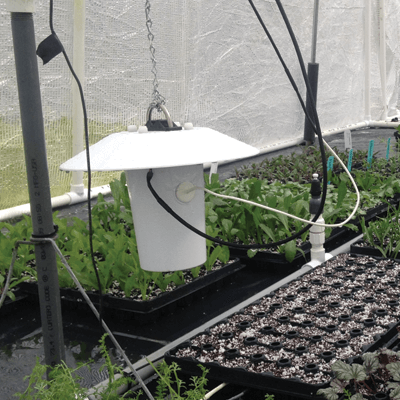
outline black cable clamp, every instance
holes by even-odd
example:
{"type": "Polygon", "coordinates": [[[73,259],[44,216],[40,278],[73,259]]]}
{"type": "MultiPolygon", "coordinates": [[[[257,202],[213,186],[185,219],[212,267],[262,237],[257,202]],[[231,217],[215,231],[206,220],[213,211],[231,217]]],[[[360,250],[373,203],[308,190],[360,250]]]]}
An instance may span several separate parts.
{"type": "Polygon", "coordinates": [[[55,240],[58,239],[58,233],[57,235],[58,229],[58,225],[53,225],[55,231],[47,235],[36,235],[32,234],[31,237],[31,241],[40,241],[40,239],[51,239],[55,240]]]}

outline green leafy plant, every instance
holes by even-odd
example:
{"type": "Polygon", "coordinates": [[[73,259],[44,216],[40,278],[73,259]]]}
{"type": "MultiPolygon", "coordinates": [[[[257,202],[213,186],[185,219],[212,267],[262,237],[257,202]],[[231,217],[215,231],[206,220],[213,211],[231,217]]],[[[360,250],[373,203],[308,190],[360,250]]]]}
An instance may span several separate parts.
{"type": "MultiPolygon", "coordinates": [[[[309,146],[307,147],[299,147],[297,151],[285,156],[281,155],[271,159],[266,158],[261,162],[250,165],[244,165],[239,169],[235,169],[236,179],[256,178],[262,180],[266,180],[270,182],[278,181],[282,183],[290,182],[307,183],[311,182],[313,173],[317,173],[322,177],[321,152],[316,146],[309,146]]],[[[360,150],[355,150],[353,153],[353,168],[360,168],[366,163],[368,151],[360,150]]],[[[347,165],[349,154],[348,150],[340,153],[337,148],[333,148],[345,165],[347,165]]],[[[334,161],[332,173],[334,175],[341,172],[342,168],[336,158],[334,161]]]]}
{"type": "MultiPolygon", "coordinates": [[[[231,200],[227,200],[206,194],[206,223],[212,225],[215,234],[226,241],[247,244],[266,244],[286,238],[301,229],[304,225],[303,223],[272,211],[265,210],[258,207],[231,200]]],[[[248,200],[293,214],[306,220],[310,219],[309,209],[310,193],[310,184],[301,184],[294,182],[283,183],[279,182],[270,183],[253,178],[245,180],[229,179],[222,183],[217,180],[210,185],[205,185],[211,190],[218,193],[248,200]]],[[[334,223],[347,218],[349,212],[355,205],[356,195],[348,190],[346,181],[339,182],[339,187],[329,186],[323,215],[326,223],[334,223]]],[[[276,249],[284,255],[289,262],[293,260],[297,252],[302,252],[294,240],[276,249]]],[[[303,243],[307,240],[308,232],[304,232],[301,239],[303,243]]],[[[328,238],[332,229],[327,227],[325,233],[328,238]]],[[[354,224],[348,224],[347,227],[351,229],[357,229],[354,224]]],[[[247,253],[250,257],[255,255],[255,251],[251,250],[247,253]]]]}
{"type": "MultiPolygon", "coordinates": [[[[207,194],[205,195],[207,223],[212,222],[215,234],[227,241],[248,244],[257,243],[261,244],[276,241],[290,236],[293,231],[300,229],[302,224],[297,221],[289,220],[286,216],[262,209],[256,206],[233,200],[226,200],[207,194]]],[[[222,185],[217,180],[209,188],[214,192],[247,200],[266,205],[286,212],[293,213],[301,217],[307,217],[310,197],[309,190],[302,185],[295,183],[283,184],[276,182],[270,185],[266,182],[253,178],[239,181],[235,179],[226,180],[222,185]]],[[[280,247],[279,251],[284,253],[289,260],[293,260],[296,253],[295,243],[289,242],[288,244],[280,247]]],[[[302,237],[305,241],[307,233],[302,237]]]]}
{"type": "MultiPolygon", "coordinates": [[[[190,379],[189,388],[187,388],[187,384],[179,376],[179,372],[181,369],[178,364],[174,362],[169,365],[164,361],[159,364],[156,368],[149,359],[147,360],[156,372],[159,378],[157,384],[155,396],[154,395],[155,400],[163,400],[167,398],[173,400],[203,400],[208,391],[207,388],[207,380],[206,375],[210,371],[200,364],[198,366],[202,373],[198,376],[192,376],[190,379]]],[[[265,400],[274,400],[274,395],[265,394],[265,400]]]]}
{"type": "Polygon", "coordinates": [[[361,400],[380,392],[388,393],[391,399],[400,399],[400,352],[396,352],[383,348],[371,353],[366,353],[362,355],[362,364],[356,363],[348,364],[340,360],[336,361],[331,367],[335,377],[331,382],[328,388],[318,390],[317,394],[322,395],[328,400],[337,400],[340,394],[345,394],[347,400],[361,400]]]}
{"type": "Polygon", "coordinates": [[[364,217],[361,221],[361,225],[364,241],[371,247],[378,249],[385,258],[397,258],[400,251],[400,227],[399,223],[400,219],[400,208],[394,209],[389,203],[387,216],[384,218],[378,218],[377,220],[370,222],[367,227],[364,217]]]}
{"type": "MultiPolygon", "coordinates": [[[[6,279],[11,264],[13,251],[17,240],[29,240],[31,233],[32,226],[30,217],[24,216],[22,221],[14,226],[8,223],[0,223],[0,254],[2,255],[0,261],[0,297],[5,287],[6,279]]],[[[22,282],[36,276],[36,272],[32,265],[34,261],[35,257],[33,246],[20,246],[18,250],[18,254],[12,273],[9,289],[6,294],[10,299],[14,300],[15,296],[12,289],[22,282]]]]}
{"type": "MultiPolygon", "coordinates": [[[[93,238],[94,256],[98,270],[103,293],[110,292],[112,288],[119,287],[127,297],[139,293],[142,300],[147,300],[151,292],[158,288],[164,293],[171,284],[178,286],[185,283],[185,275],[180,271],[167,273],[146,271],[141,268],[138,252],[128,190],[124,172],[119,179],[114,179],[110,184],[114,201],[106,201],[101,193],[92,211],[93,221],[93,238]]],[[[70,220],[58,217],[57,212],[53,214],[54,223],[58,226],[58,235],[57,244],[67,260],[77,278],[86,290],[98,290],[98,283],[94,272],[90,255],[88,223],[75,217],[70,220]]],[[[13,248],[16,241],[29,239],[32,232],[31,218],[25,216],[23,220],[13,225],[5,223],[0,224],[0,249],[2,256],[0,263],[0,292],[4,285],[5,278],[11,262],[13,248]]],[[[36,280],[35,259],[33,246],[24,246],[19,247],[17,263],[15,263],[12,280],[12,288],[24,280],[36,280]]],[[[207,241],[207,260],[204,267],[208,272],[218,260],[225,265],[229,260],[229,248],[217,246],[211,241],[207,241]]],[[[74,288],[75,284],[59,258],[57,262],[60,287],[74,288]]],[[[192,278],[198,277],[202,266],[192,268],[192,278]]],[[[207,233],[212,236],[217,234],[215,227],[207,226],[207,233]]],[[[7,295],[14,297],[11,289],[7,295]]]]}
{"type": "MultiPolygon", "coordinates": [[[[117,390],[121,385],[135,383],[130,377],[125,376],[115,379],[117,373],[123,374],[122,369],[112,364],[105,342],[106,334],[100,340],[101,353],[105,361],[104,368],[107,368],[109,377],[108,385],[100,390],[98,389],[92,390],[81,387],[79,383],[79,377],[76,373],[79,369],[90,366],[90,362],[80,365],[76,368],[69,368],[64,361],[50,370],[50,366],[41,365],[37,357],[35,366],[30,376],[24,378],[29,379],[28,388],[22,393],[16,393],[15,396],[21,400],[65,400],[86,399],[89,394],[93,394],[100,399],[113,400],[120,399],[120,395],[118,395],[117,390]],[[49,370],[48,379],[43,378],[49,370]]],[[[139,399],[139,394],[137,394],[135,399],[139,399]]]]}
{"type": "Polygon", "coordinates": [[[155,395],[155,400],[163,400],[167,397],[172,400],[202,400],[207,392],[206,386],[208,381],[206,377],[208,370],[199,363],[199,367],[201,370],[201,375],[191,377],[191,382],[188,389],[183,380],[179,378],[178,373],[181,369],[176,362],[169,365],[164,361],[162,362],[155,368],[149,359],[148,361],[159,377],[155,395]]]}

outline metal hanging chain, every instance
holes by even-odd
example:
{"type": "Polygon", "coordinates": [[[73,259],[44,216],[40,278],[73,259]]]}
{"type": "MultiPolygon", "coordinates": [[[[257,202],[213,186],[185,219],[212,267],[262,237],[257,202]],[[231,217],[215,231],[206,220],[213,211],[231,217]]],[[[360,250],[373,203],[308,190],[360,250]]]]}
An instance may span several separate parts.
{"type": "Polygon", "coordinates": [[[148,32],[148,37],[150,44],[150,51],[151,55],[152,67],[151,71],[154,75],[153,84],[153,100],[151,105],[156,107],[159,112],[162,112],[160,105],[165,105],[165,98],[159,93],[158,88],[159,84],[157,74],[157,68],[155,54],[155,49],[153,45],[154,35],[151,30],[152,26],[152,21],[150,15],[150,8],[151,10],[150,0],[146,0],[145,8],[146,18],[146,24],[148,32]]]}

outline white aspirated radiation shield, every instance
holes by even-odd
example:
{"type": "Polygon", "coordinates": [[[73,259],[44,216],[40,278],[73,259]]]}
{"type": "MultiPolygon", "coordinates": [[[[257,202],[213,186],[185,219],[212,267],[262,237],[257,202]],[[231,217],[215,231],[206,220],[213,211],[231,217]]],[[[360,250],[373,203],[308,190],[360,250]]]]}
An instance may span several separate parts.
{"type": "MultiPolygon", "coordinates": [[[[129,190],[135,230],[138,233],[136,237],[140,262],[142,269],[152,271],[172,271],[189,269],[202,264],[206,261],[206,240],[184,226],[159,205],[148,188],[146,178],[148,170],[129,170],[126,174],[129,190]]],[[[154,174],[151,183],[158,195],[181,217],[187,222],[199,230],[205,233],[205,217],[204,194],[203,190],[195,190],[193,198],[185,202],[178,199],[176,191],[180,185],[187,182],[193,186],[204,187],[203,168],[202,164],[189,166],[153,169],[154,174]]]]}
{"type": "MultiPolygon", "coordinates": [[[[205,216],[204,191],[196,189],[187,193],[187,188],[204,188],[203,163],[242,158],[258,154],[259,150],[255,148],[209,128],[196,128],[181,131],[137,133],[121,132],[110,135],[90,147],[91,167],[92,171],[125,170],[128,183],[140,263],[143,269],[153,271],[165,271],[184,270],[203,264],[206,260],[206,244],[205,239],[188,229],[173,217],[159,205],[147,186],[147,173],[151,167],[153,171],[152,185],[156,192],[167,205],[184,220],[199,230],[205,233],[205,216]]],[[[60,169],[68,171],[81,171],[87,169],[86,153],[83,151],[61,165],[60,169]]]]}

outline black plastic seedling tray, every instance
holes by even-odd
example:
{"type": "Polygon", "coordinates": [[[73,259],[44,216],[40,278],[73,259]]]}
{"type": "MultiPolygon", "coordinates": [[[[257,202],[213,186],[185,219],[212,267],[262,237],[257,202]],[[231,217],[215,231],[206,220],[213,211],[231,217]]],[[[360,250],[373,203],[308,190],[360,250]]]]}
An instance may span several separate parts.
{"type": "Polygon", "coordinates": [[[377,257],[381,257],[382,253],[377,249],[373,247],[365,245],[363,240],[361,239],[350,245],[350,252],[354,254],[372,256],[377,257]]]}
{"type": "Polygon", "coordinates": [[[15,300],[11,300],[11,299],[7,297],[4,302],[1,308],[0,309],[0,317],[5,317],[15,312],[15,310],[19,305],[20,303],[26,299],[27,299],[28,295],[22,291],[20,287],[16,286],[18,287],[13,288],[12,290],[15,297],[15,300]]]}
{"type": "Polygon", "coordinates": [[[370,246],[365,243],[363,239],[361,239],[351,244],[350,248],[350,252],[353,254],[368,256],[378,257],[382,257],[382,253],[376,248],[370,246]]]}
{"type": "MultiPolygon", "coordinates": [[[[160,313],[166,314],[170,313],[178,306],[184,306],[191,303],[197,297],[204,295],[205,291],[215,289],[215,285],[222,285],[229,282],[235,273],[245,267],[237,258],[233,262],[229,263],[217,270],[208,272],[203,276],[195,279],[189,283],[180,286],[169,292],[165,292],[154,298],[144,301],[140,301],[127,298],[119,298],[106,293],[103,297],[103,312],[106,317],[114,317],[120,319],[136,319],[142,322],[151,321],[160,313]]],[[[60,292],[63,307],[83,309],[89,309],[89,308],[78,289],[71,289],[61,288],[60,292]]],[[[37,283],[29,283],[23,282],[21,286],[22,291],[32,294],[38,294],[37,283]]],[[[87,294],[91,300],[95,305],[99,305],[100,300],[97,292],[88,291],[87,294]]]]}
{"type": "Polygon", "coordinates": [[[209,378],[264,390],[268,393],[296,398],[311,399],[321,398],[315,394],[320,388],[328,386],[332,378],[331,364],[339,359],[350,362],[356,359],[363,353],[373,351],[390,343],[396,335],[400,313],[398,297],[400,264],[391,260],[345,254],[340,255],[227,318],[186,342],[180,344],[164,355],[168,363],[177,362],[186,374],[199,374],[198,364],[203,364],[209,371],[209,378]]]}

